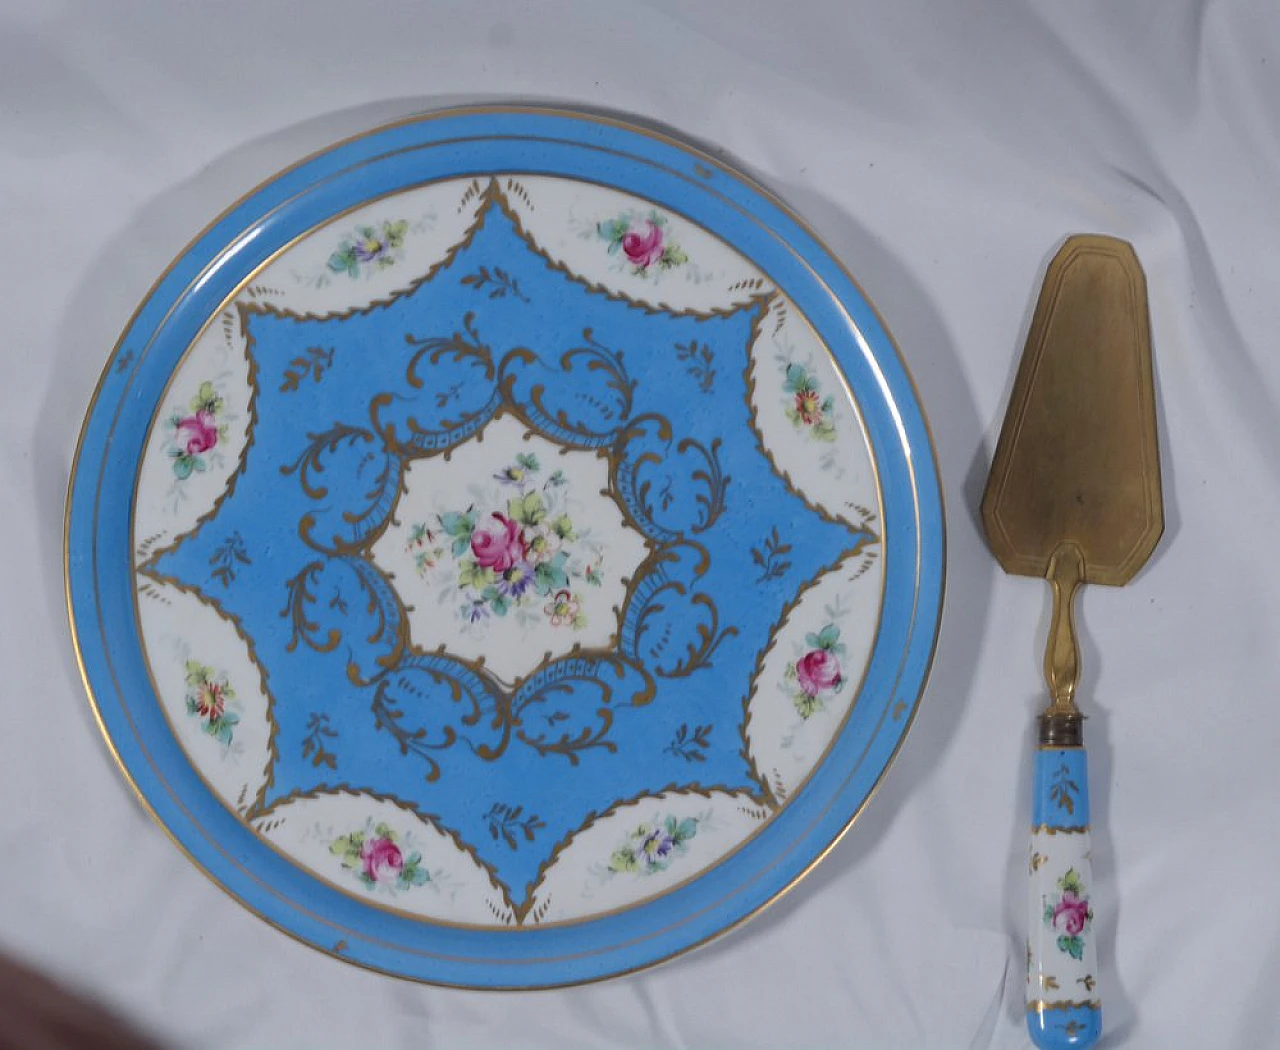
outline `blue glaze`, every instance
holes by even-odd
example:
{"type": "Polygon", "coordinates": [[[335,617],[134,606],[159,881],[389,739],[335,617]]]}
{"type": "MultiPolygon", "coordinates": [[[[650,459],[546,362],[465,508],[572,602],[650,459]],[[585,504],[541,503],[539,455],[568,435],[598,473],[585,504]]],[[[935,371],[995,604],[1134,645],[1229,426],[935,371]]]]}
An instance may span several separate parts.
{"type": "Polygon", "coordinates": [[[1027,1011],[1027,1028],[1033,1043],[1044,1050],[1083,1050],[1096,1044],[1101,1034],[1101,1009],[1095,1006],[1076,1006],[1063,1009],[1055,1009],[1040,1011],[1027,1011]]]}
{"type": "MultiPolygon", "coordinates": [[[[363,784],[417,806],[467,841],[518,903],[555,847],[612,799],[652,795],[692,780],[689,763],[663,746],[694,711],[700,723],[736,726],[758,654],[794,590],[869,537],[865,531],[820,517],[789,489],[761,452],[748,420],[745,366],[760,303],[708,319],[643,311],[591,291],[532,252],[495,201],[475,238],[435,277],[384,308],[323,320],[247,312],[244,323],[258,380],[252,466],[201,530],[154,562],[154,573],[214,601],[252,637],[267,678],[290,685],[274,706],[277,750],[265,807],[300,792],[363,784]],[[414,454],[416,441],[444,449],[464,442],[498,409],[503,379],[512,379],[507,395],[543,437],[571,447],[611,447],[622,437],[619,478],[644,474],[648,456],[676,467],[664,506],[638,498],[634,486],[618,482],[631,519],[650,542],[671,554],[626,608],[617,667],[566,655],[516,690],[507,708],[488,683],[451,656],[403,657],[385,674],[395,632],[368,639],[382,620],[401,622],[390,582],[369,558],[349,551],[387,523],[400,474],[400,461],[373,432],[369,406],[376,395],[391,394],[376,423],[414,454]],[[475,357],[445,355],[431,365],[432,383],[415,389],[403,374],[419,350],[404,338],[442,318],[465,319],[464,339],[480,339],[500,366],[487,376],[475,357]],[[694,341],[710,347],[719,366],[715,410],[677,416],[671,406],[694,403],[689,377],[659,352],[623,355],[612,347],[666,347],[694,341]],[[544,823],[537,839],[514,850],[488,830],[487,809],[497,799],[515,799],[544,823]],[[751,562],[751,538],[773,529],[794,538],[789,570],[761,594],[751,562]],[[343,726],[341,772],[314,765],[301,745],[316,712],[343,726]],[[457,741],[403,761],[386,719],[349,717],[377,705],[400,714],[401,730],[426,729],[435,743],[451,728],[457,741]],[[307,388],[305,407],[281,380],[291,361],[316,344],[332,349],[332,366],[307,388]],[[523,298],[478,296],[456,278],[498,258],[523,290],[523,298]],[[553,686],[558,672],[585,666],[607,685],[612,724],[606,730],[597,713],[602,692],[566,697],[553,686]],[[547,717],[555,717],[553,738],[604,732],[599,745],[576,752],[574,765],[537,747],[547,717]],[[733,626],[698,673],[667,677],[699,642],[698,632],[717,622],[733,626]],[[211,579],[210,562],[230,537],[242,537],[243,556],[234,578],[211,579]],[[727,483],[722,510],[706,482],[709,449],[727,483]],[[312,499],[300,476],[313,452],[325,499],[312,499]],[[282,614],[297,607],[315,627],[308,632],[280,631],[282,614]],[[584,344],[584,329],[592,336],[578,368],[560,369],[563,355],[584,344]],[[343,643],[320,653],[307,642],[339,631],[343,643]],[[608,384],[624,373],[633,385],[626,405],[608,384]],[[536,350],[520,350],[506,341],[537,331],[536,350]],[[355,421],[334,446],[326,423],[355,421]],[[393,368],[369,368],[373,354],[400,360],[393,368]],[[486,713],[478,726],[463,723],[473,704],[486,713]],[[361,471],[384,484],[341,483],[361,471]],[[441,408],[437,389],[461,391],[441,408]],[[477,417],[469,426],[450,426],[464,412],[477,417]],[[675,600],[668,584],[679,584],[689,601],[675,600]],[[669,420],[676,433],[663,437],[658,422],[669,420]],[[359,598],[377,594],[375,609],[359,598]]],[[[737,732],[716,734],[696,770],[696,783],[757,793],[737,732]]]]}
{"type": "MultiPolygon", "coordinates": [[[[807,869],[868,797],[904,736],[927,671],[939,618],[943,571],[943,515],[931,444],[907,374],[869,304],[836,261],[799,224],[751,183],[674,143],[595,119],[531,111],[455,112],[403,123],[337,146],[260,188],[201,235],[152,291],[117,347],[83,430],[70,499],[67,535],[71,616],[81,657],[105,730],[137,791],[195,862],[251,909],[308,943],[377,969],[443,984],[542,987],[584,981],[644,966],[706,940],[765,905],[807,869]],[[509,170],[590,178],[678,210],[754,260],[790,296],[829,346],[859,400],[880,473],[885,533],[885,597],[880,629],[857,706],[811,781],[758,836],[710,873],[657,900],[589,923],[517,933],[440,926],[372,908],[318,881],[271,850],[201,784],[167,726],[150,685],[134,618],[130,515],[135,466],[168,378],[203,323],[239,282],[284,245],[339,211],[431,179],[509,170]]],[[[204,532],[163,558],[159,571],[195,587],[206,576],[215,533],[233,531],[239,515],[254,515],[253,536],[278,539],[270,580],[246,571],[225,596],[245,618],[259,615],[263,658],[298,674],[352,682],[332,703],[368,704],[344,666],[338,675],[317,652],[289,654],[279,599],[264,600],[307,563],[296,535],[297,509],[277,482],[268,501],[245,484],[204,532]]],[[[794,574],[810,574],[851,542],[847,530],[805,514],[764,474],[748,448],[709,418],[694,438],[722,437],[726,473],[758,485],[769,513],[804,533],[806,550],[796,550],[794,574]]],[[[741,691],[742,666],[756,653],[775,595],[747,593],[732,571],[734,517],[725,512],[716,573],[704,582],[741,632],[717,654],[717,685],[741,691]]],[[[323,570],[377,595],[383,587],[367,563],[337,551],[337,517],[317,524],[323,570]]],[[[262,317],[249,320],[261,368],[280,367],[307,324],[262,317]]],[[[603,344],[652,335],[649,324],[608,302],[584,304],[603,344]]],[[[670,738],[672,712],[657,703],[626,711],[628,748],[670,738]]],[[[741,352],[749,308],[698,328],[725,353],[741,352]]],[[[257,436],[278,466],[306,451],[282,414],[270,414],[282,432],[257,436]]],[[[555,834],[574,824],[590,800],[574,793],[542,802],[555,834]]],[[[343,382],[336,356],[332,375],[315,394],[336,408],[364,393],[350,375],[343,382]]],[[[539,758],[516,750],[501,775],[536,790],[539,758]]],[[[528,880],[535,855],[510,857],[490,856],[511,886],[528,880]]],[[[714,756],[715,777],[730,785],[746,782],[740,757],[728,750],[714,756]]],[[[443,755],[461,778],[493,772],[459,750],[443,755]]],[[[282,760],[272,792],[302,786],[309,772],[282,760]]],[[[618,770],[593,760],[582,764],[584,795],[618,770]]],[[[521,285],[543,282],[549,299],[566,302],[572,291],[530,268],[521,285]]],[[[334,339],[379,339],[376,324],[334,328],[334,339]]],[[[661,377],[637,374],[637,396],[662,401],[661,377]]],[[[679,339],[681,319],[653,318],[663,338],[679,339]]],[[[690,521],[650,522],[655,532],[687,532],[690,521]]],[[[362,760],[374,764],[385,739],[369,739],[362,760]]],[[[424,284],[422,297],[450,310],[446,295],[424,284]]],[[[460,792],[453,822],[475,821],[460,792]]],[[[489,326],[496,313],[518,304],[498,302],[477,319],[489,326]]],[[[494,238],[511,237],[510,229],[497,221],[486,227],[494,238]]],[[[358,667],[379,655],[368,648],[351,654],[358,667]]],[[[669,771],[655,768],[642,774],[660,786],[669,771]]],[[[302,730],[281,711],[281,734],[302,730]]],[[[618,763],[635,777],[639,763],[618,763]]],[[[672,694],[671,705],[698,701],[672,694]]],[[[409,662],[401,673],[425,674],[409,662]]]]}
{"type": "Polygon", "coordinates": [[[1089,826],[1090,812],[1087,770],[1087,751],[1083,748],[1041,749],[1036,756],[1033,808],[1033,826],[1074,827],[1089,826]]]}

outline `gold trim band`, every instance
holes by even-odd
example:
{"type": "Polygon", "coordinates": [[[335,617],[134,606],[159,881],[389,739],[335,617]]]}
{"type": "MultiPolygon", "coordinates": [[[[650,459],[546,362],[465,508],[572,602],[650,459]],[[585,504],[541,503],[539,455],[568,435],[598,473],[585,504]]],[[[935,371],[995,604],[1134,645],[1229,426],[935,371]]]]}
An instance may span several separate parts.
{"type": "Polygon", "coordinates": [[[1041,1000],[1032,1000],[1027,1003],[1027,1013],[1041,1013],[1049,1011],[1085,1008],[1100,1009],[1101,1005],[1099,1000],[1075,1001],[1061,1001],[1049,1002],[1041,1000]]]}
{"type": "Polygon", "coordinates": [[[1051,836],[1061,834],[1083,834],[1088,833],[1090,829],[1088,825],[1070,826],[1051,826],[1042,824],[1038,825],[1032,824],[1032,834],[1047,834],[1051,836]]]}

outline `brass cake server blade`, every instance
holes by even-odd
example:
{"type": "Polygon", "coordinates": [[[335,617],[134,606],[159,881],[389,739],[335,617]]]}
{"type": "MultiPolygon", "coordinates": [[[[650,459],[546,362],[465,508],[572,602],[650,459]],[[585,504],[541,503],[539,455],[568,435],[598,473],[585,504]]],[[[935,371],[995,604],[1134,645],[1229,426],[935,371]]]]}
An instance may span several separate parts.
{"type": "Polygon", "coordinates": [[[984,529],[993,554],[1008,573],[1048,578],[1053,590],[1053,612],[1044,665],[1051,702],[1039,717],[1030,871],[1030,922],[1027,945],[1027,1022],[1034,1043],[1045,1048],[1093,1046],[1102,1028],[1094,946],[1087,768],[1080,713],[1074,696],[1079,674],[1079,652],[1074,621],[1074,595],[1081,582],[1123,586],[1146,562],[1164,531],[1146,284],[1133,247],[1111,237],[1080,235],[1069,238],[1048,267],[1010,399],[982,503],[984,529]]]}

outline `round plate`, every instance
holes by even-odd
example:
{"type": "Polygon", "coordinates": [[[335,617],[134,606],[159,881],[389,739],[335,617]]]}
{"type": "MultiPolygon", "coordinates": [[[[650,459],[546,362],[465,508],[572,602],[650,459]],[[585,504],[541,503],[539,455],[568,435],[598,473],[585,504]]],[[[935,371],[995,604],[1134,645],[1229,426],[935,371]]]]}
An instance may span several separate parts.
{"type": "Polygon", "coordinates": [[[870,305],[816,237],[766,191],[707,155],[658,133],[583,113],[489,106],[409,119],[341,143],[271,180],[218,219],[172,265],[139,309],[104,372],[81,438],[71,485],[66,543],[70,617],[87,687],[120,766],[157,819],[201,868],[247,907],[297,938],[350,961],[406,977],[469,987],[534,987],[580,982],[634,970],[704,942],[756,912],[802,877],[853,821],[903,739],[924,682],[938,626],[943,573],[943,518],[931,443],[907,373],[870,305]]]}

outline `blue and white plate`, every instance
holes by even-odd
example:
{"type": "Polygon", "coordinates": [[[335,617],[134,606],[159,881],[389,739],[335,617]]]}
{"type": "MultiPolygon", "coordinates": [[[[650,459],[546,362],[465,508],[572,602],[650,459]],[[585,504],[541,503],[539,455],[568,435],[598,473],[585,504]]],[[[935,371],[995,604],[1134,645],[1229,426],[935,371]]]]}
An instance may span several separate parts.
{"type": "Polygon", "coordinates": [[[108,363],[83,431],[70,493],[67,544],[70,614],[87,687],[124,772],[157,819],[201,868],[253,911],[304,942],[364,966],[427,981],[477,987],[537,987],[586,981],[640,968],[704,942],[754,914],[799,879],[853,821],[903,740],[924,682],[939,622],[944,524],[932,448],[907,372],[870,305],[813,233],[767,192],[715,159],[661,134],[584,113],[490,106],[430,114],[352,138],[276,177],[219,218],[169,269],[146,299],[108,363]]]}

